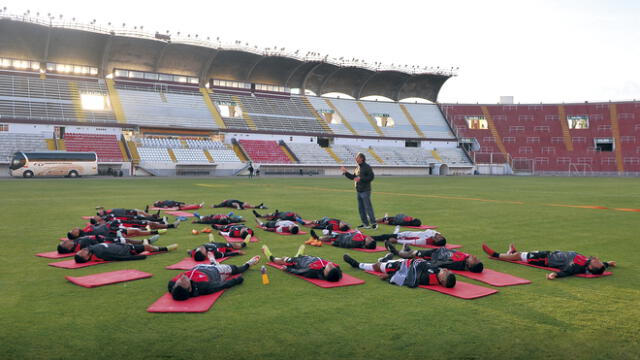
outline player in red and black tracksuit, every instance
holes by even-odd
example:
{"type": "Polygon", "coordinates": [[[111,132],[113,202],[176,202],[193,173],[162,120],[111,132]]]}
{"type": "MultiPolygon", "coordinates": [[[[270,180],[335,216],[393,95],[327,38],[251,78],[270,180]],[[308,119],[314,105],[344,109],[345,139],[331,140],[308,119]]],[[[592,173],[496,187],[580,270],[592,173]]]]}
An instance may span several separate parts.
{"type": "Polygon", "coordinates": [[[141,220],[160,221],[159,213],[152,215],[142,210],[134,209],[115,208],[106,210],[104,209],[99,210],[96,215],[106,220],[107,221],[115,219],[122,220],[132,219],[133,220],[141,220]]]}
{"type": "Polygon", "coordinates": [[[420,219],[405,215],[401,213],[396,215],[392,217],[386,216],[375,221],[378,223],[390,225],[411,226],[419,226],[422,224],[420,219]]]}
{"type": "Polygon", "coordinates": [[[393,260],[383,262],[369,263],[361,263],[356,260],[347,254],[344,254],[343,259],[353,267],[372,272],[376,272],[385,274],[381,277],[393,284],[401,286],[414,287],[421,285],[438,285],[450,288],[454,287],[456,283],[455,275],[447,269],[440,266],[432,262],[422,259],[415,259],[393,260]]]}
{"type": "Polygon", "coordinates": [[[209,253],[211,253],[215,259],[232,256],[242,255],[245,253],[239,250],[246,247],[246,243],[231,243],[213,242],[209,242],[211,243],[206,243],[192,250],[189,250],[188,253],[195,261],[204,261],[209,257],[209,253]]]}
{"type": "Polygon", "coordinates": [[[75,255],[75,261],[78,263],[84,263],[88,261],[116,261],[139,260],[145,259],[147,255],[139,255],[145,251],[154,252],[165,252],[177,249],[177,245],[173,244],[166,247],[159,247],[146,244],[142,245],[134,244],[110,243],[101,243],[79,250],[75,255]]]}
{"type": "Polygon", "coordinates": [[[264,244],[263,251],[270,261],[278,265],[283,265],[283,270],[294,274],[309,278],[315,278],[332,282],[338,282],[342,277],[342,272],[339,265],[319,257],[303,255],[304,245],[301,245],[295,257],[284,257],[280,258],[274,257],[268,247],[264,244]]]}
{"type": "Polygon", "coordinates": [[[376,249],[376,241],[370,236],[364,234],[358,231],[351,233],[333,233],[319,237],[312,229],[311,235],[314,239],[319,240],[325,242],[330,242],[332,246],[344,248],[357,248],[376,249]]]}
{"type": "Polygon", "coordinates": [[[59,254],[67,254],[74,253],[84,248],[104,242],[107,239],[101,235],[90,235],[88,236],[84,236],[71,240],[68,239],[60,241],[57,250],[59,254]]]}
{"type": "Polygon", "coordinates": [[[101,235],[110,240],[117,238],[119,232],[126,236],[144,236],[155,235],[159,233],[159,231],[166,232],[166,230],[162,229],[161,230],[143,231],[139,229],[124,227],[118,219],[104,224],[96,225],[91,224],[82,229],[76,227],[67,233],[67,238],[72,240],[81,236],[94,235],[101,235]]]}
{"type": "Polygon", "coordinates": [[[558,269],[559,271],[548,274],[547,278],[551,280],[558,278],[579,274],[589,274],[598,275],[603,274],[606,268],[616,266],[616,261],[603,262],[597,257],[588,257],[573,251],[544,251],[522,252],[517,251],[513,244],[510,245],[507,253],[498,253],[494,251],[485,244],[481,246],[488,255],[504,260],[513,261],[522,261],[534,265],[558,269]]]}
{"type": "Polygon", "coordinates": [[[240,216],[229,215],[221,214],[214,214],[206,216],[201,216],[195,212],[194,214],[197,220],[193,220],[192,223],[204,224],[217,225],[226,225],[238,223],[246,221],[240,216]]]}
{"type": "Polygon", "coordinates": [[[251,266],[255,265],[261,257],[257,256],[249,260],[248,262],[241,266],[223,264],[197,265],[190,270],[180,274],[171,279],[168,284],[168,290],[172,295],[173,299],[179,301],[186,300],[192,297],[214,293],[242,283],[244,279],[240,276],[232,279],[227,279],[233,275],[243,273],[251,266]]]}
{"type": "Polygon", "coordinates": [[[391,242],[385,242],[385,245],[391,253],[405,259],[417,258],[421,259],[428,260],[438,266],[452,270],[470,271],[472,272],[479,273],[483,271],[483,264],[476,256],[459,251],[442,247],[435,249],[412,250],[405,244],[402,250],[398,251],[391,242]]]}
{"type": "Polygon", "coordinates": [[[107,243],[111,242],[135,244],[140,245],[144,244],[145,242],[152,243],[158,240],[159,235],[155,235],[148,239],[142,240],[136,240],[122,237],[112,238],[99,235],[89,235],[73,239],[74,240],[67,239],[60,241],[60,242],[57,248],[59,254],[67,254],[74,253],[84,248],[101,243],[107,243]]]}
{"type": "Polygon", "coordinates": [[[148,228],[149,230],[154,229],[159,229],[176,228],[180,225],[180,221],[176,221],[173,223],[167,223],[166,217],[161,219],[149,220],[142,220],[131,218],[116,218],[112,216],[103,217],[95,216],[89,220],[92,225],[98,225],[114,221],[118,221],[122,227],[133,228],[148,228]]]}
{"type": "Polygon", "coordinates": [[[250,228],[245,225],[239,224],[235,225],[213,225],[219,232],[222,235],[234,238],[244,239],[249,235],[254,236],[254,231],[250,228]]]}
{"type": "Polygon", "coordinates": [[[348,224],[341,221],[342,220],[326,217],[313,221],[305,221],[304,225],[310,226],[315,229],[321,229],[331,231],[341,231],[345,232],[351,230],[348,224]]]}
{"type": "Polygon", "coordinates": [[[300,230],[298,225],[292,221],[286,220],[275,220],[264,222],[260,222],[257,218],[256,221],[259,226],[263,228],[263,230],[273,232],[279,233],[298,234],[300,230]]]}
{"type": "Polygon", "coordinates": [[[259,213],[254,210],[253,213],[257,218],[263,218],[267,220],[283,220],[294,221],[304,225],[306,223],[302,219],[300,215],[294,212],[285,211],[281,212],[278,210],[271,214],[260,215],[259,213]]]}
{"type": "Polygon", "coordinates": [[[178,208],[178,209],[186,203],[172,200],[163,200],[161,201],[157,201],[153,203],[153,206],[157,208],[178,208]]]}
{"type": "Polygon", "coordinates": [[[258,208],[259,209],[267,209],[267,207],[265,207],[263,203],[258,204],[260,205],[254,206],[249,203],[234,199],[227,199],[229,200],[225,200],[218,204],[214,205],[212,205],[212,208],[223,208],[221,207],[233,208],[239,210],[258,208]]]}

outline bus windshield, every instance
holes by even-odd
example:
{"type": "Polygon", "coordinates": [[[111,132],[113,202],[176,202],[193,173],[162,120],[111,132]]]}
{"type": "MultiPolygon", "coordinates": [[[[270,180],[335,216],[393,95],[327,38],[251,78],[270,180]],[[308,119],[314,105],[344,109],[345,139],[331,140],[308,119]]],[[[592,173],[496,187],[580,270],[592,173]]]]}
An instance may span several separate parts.
{"type": "Polygon", "coordinates": [[[24,157],[23,153],[19,152],[18,152],[16,153],[15,153],[11,162],[10,167],[11,170],[15,170],[19,169],[25,165],[26,161],[25,157],[24,157]]]}

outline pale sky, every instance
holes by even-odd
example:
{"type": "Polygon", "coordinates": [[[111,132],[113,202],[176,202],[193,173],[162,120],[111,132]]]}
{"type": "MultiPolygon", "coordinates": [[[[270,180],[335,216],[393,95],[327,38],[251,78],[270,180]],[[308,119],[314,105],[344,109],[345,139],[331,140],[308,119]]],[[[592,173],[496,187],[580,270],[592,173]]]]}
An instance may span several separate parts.
{"type": "Polygon", "coordinates": [[[458,76],[447,81],[440,92],[439,102],[496,103],[502,95],[514,95],[516,103],[602,101],[640,99],[640,1],[557,0],[519,1],[515,0],[393,1],[372,0],[366,1],[329,0],[313,1],[290,0],[180,1],[124,1],[118,0],[96,1],[8,1],[0,2],[0,8],[7,7],[7,13],[20,15],[26,11],[55,14],[87,23],[95,19],[101,25],[126,23],[128,27],[144,25],[144,30],[199,35],[201,39],[219,37],[229,43],[238,40],[262,47],[284,47],[288,50],[312,51],[336,57],[363,59],[371,63],[377,62],[449,68],[459,67],[458,76]]]}

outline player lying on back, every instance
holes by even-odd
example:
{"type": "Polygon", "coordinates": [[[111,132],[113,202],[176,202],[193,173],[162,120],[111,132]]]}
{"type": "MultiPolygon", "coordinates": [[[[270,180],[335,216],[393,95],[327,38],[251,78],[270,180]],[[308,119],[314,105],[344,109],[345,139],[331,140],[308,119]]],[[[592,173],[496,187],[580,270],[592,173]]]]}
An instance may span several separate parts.
{"type": "Polygon", "coordinates": [[[283,257],[279,258],[274,256],[265,244],[262,248],[265,255],[273,263],[284,266],[283,270],[294,274],[309,278],[315,278],[332,282],[338,282],[342,277],[342,272],[339,265],[319,257],[304,255],[304,245],[300,246],[297,253],[294,257],[283,257]]]}
{"type": "Polygon", "coordinates": [[[174,300],[183,301],[193,297],[210,294],[241,284],[243,280],[242,276],[227,280],[230,276],[243,273],[260,260],[260,256],[255,256],[241,266],[223,264],[219,264],[211,257],[212,264],[208,265],[203,264],[194,266],[191,270],[181,273],[170,280],[168,284],[168,290],[174,300]]]}
{"type": "Polygon", "coordinates": [[[401,260],[379,261],[375,263],[361,263],[356,260],[347,254],[344,254],[343,259],[353,267],[368,271],[383,273],[382,279],[388,280],[390,283],[401,286],[414,287],[421,285],[440,285],[450,289],[456,285],[456,279],[455,275],[447,269],[438,266],[431,262],[421,259],[409,259],[401,260]]]}
{"type": "Polygon", "coordinates": [[[387,241],[385,242],[385,246],[391,253],[404,259],[421,259],[428,260],[440,267],[452,270],[471,271],[469,272],[479,273],[483,271],[483,264],[476,256],[459,251],[442,247],[434,249],[430,249],[412,250],[406,243],[400,251],[398,251],[393,244],[387,241]]]}
{"type": "Polygon", "coordinates": [[[505,253],[498,253],[494,251],[485,244],[481,247],[490,256],[504,260],[513,261],[522,261],[533,265],[556,268],[561,271],[549,273],[546,278],[550,280],[557,278],[570,276],[578,274],[586,274],[601,275],[609,266],[613,267],[617,265],[615,261],[604,262],[595,256],[588,257],[573,251],[544,251],[522,252],[517,251],[514,244],[510,244],[508,251],[505,253]]]}
{"type": "Polygon", "coordinates": [[[238,209],[236,210],[253,209],[267,209],[267,207],[262,203],[258,204],[260,205],[255,206],[249,203],[234,199],[229,199],[221,202],[221,203],[210,206],[213,208],[220,208],[224,207],[238,209]]]}

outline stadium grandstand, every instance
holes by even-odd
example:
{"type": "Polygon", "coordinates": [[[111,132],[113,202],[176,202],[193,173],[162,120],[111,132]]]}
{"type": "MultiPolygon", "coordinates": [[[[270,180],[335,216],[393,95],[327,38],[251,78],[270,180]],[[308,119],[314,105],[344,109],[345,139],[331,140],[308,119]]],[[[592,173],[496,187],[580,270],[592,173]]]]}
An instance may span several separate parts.
{"type": "Polygon", "coordinates": [[[211,41],[172,38],[168,35],[106,29],[86,24],[74,24],[1,14],[0,25],[0,166],[5,177],[12,152],[42,150],[96,151],[101,172],[120,170],[127,176],[224,175],[244,174],[250,161],[266,175],[309,174],[338,175],[340,163],[352,163],[356,153],[364,152],[378,175],[415,175],[528,174],[637,176],[640,172],[640,102],[561,104],[439,104],[437,93],[454,72],[429,69],[386,67],[274,51],[258,51],[238,45],[226,47],[211,41]],[[330,93],[344,93],[340,98],[321,96],[330,93]],[[405,101],[416,98],[427,100],[419,103],[405,101]],[[372,95],[389,99],[371,101],[372,95]]]}

